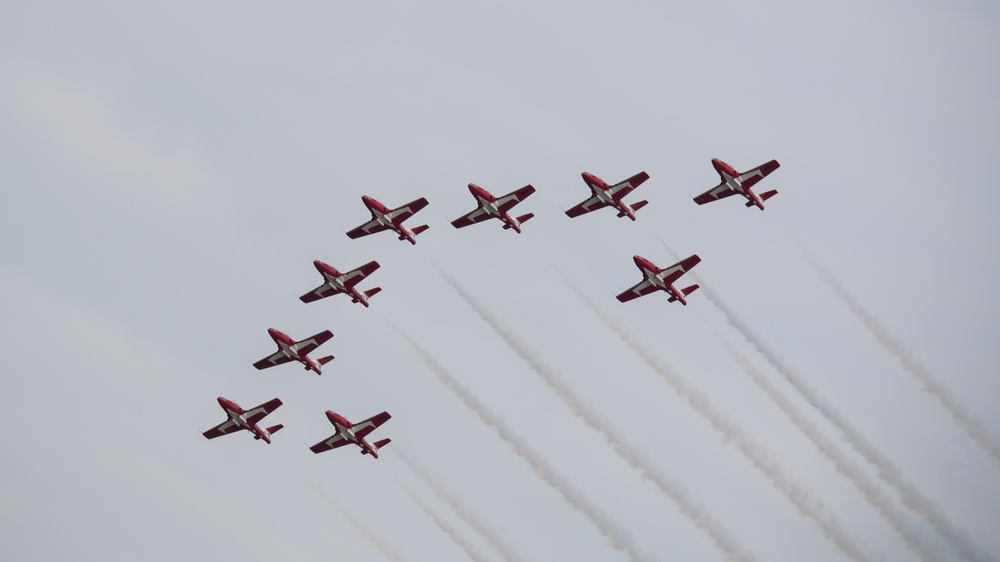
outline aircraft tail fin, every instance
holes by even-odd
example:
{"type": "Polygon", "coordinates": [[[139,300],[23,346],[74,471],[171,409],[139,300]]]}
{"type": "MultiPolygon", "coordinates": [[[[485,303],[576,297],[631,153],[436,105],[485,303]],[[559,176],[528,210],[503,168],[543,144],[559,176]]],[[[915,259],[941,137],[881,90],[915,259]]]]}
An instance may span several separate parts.
{"type": "MultiPolygon", "coordinates": [[[[761,202],[765,201],[770,198],[777,194],[777,190],[773,190],[759,194],[758,195],[761,202]]],[[[744,205],[748,208],[756,205],[756,202],[752,201],[749,201],[744,205]]]]}
{"type": "Polygon", "coordinates": [[[517,222],[523,223],[532,218],[535,215],[532,213],[527,213],[516,218],[517,222]]]}
{"type": "Polygon", "coordinates": [[[427,225],[421,225],[413,228],[412,231],[413,235],[415,236],[427,230],[430,227],[427,225]]]}
{"type": "Polygon", "coordinates": [[[322,366],[334,359],[334,356],[330,355],[331,356],[327,356],[317,359],[317,363],[322,366]]]}
{"type": "Polygon", "coordinates": [[[279,424],[266,428],[266,431],[271,434],[273,434],[280,430],[284,427],[283,424],[279,424]]]}
{"type": "MultiPolygon", "coordinates": [[[[371,443],[376,452],[391,442],[391,439],[384,439],[371,443]]],[[[362,454],[368,454],[368,451],[366,449],[362,449],[362,454]]]]}
{"type": "MultiPolygon", "coordinates": [[[[680,290],[685,297],[690,294],[699,288],[699,284],[695,284],[680,290]]],[[[682,304],[686,305],[686,301],[684,300],[678,299],[678,297],[671,295],[667,302],[673,302],[679,300],[681,300],[682,304]]]]}
{"type": "Polygon", "coordinates": [[[377,287],[364,291],[364,293],[366,297],[370,297],[376,294],[381,291],[381,287],[377,287]]]}
{"type": "Polygon", "coordinates": [[[631,205],[631,208],[633,212],[637,211],[648,204],[648,200],[641,200],[631,205]]]}

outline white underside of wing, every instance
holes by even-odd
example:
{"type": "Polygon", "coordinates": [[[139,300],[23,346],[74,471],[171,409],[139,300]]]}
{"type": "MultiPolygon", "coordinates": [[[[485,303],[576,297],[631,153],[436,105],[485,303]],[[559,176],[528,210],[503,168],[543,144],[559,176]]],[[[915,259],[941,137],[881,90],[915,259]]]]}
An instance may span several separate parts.
{"type": "Polygon", "coordinates": [[[595,195],[585,201],[580,205],[589,212],[606,205],[599,197],[595,195]]]}
{"type": "Polygon", "coordinates": [[[647,279],[646,279],[641,282],[633,286],[629,291],[638,295],[641,295],[644,291],[653,286],[653,283],[647,279]]]}
{"type": "Polygon", "coordinates": [[[465,215],[464,218],[470,221],[474,222],[481,218],[485,215],[489,214],[487,210],[483,207],[478,207],[465,215]]]}
{"type": "Polygon", "coordinates": [[[280,350],[267,357],[267,361],[273,364],[277,364],[280,359],[287,357],[287,356],[283,350],[280,350]]]}

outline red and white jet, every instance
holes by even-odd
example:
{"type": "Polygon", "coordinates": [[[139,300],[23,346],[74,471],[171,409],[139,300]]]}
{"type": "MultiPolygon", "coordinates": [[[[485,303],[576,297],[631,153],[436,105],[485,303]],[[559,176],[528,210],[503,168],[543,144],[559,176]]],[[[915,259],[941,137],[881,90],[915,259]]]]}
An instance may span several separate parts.
{"type": "Polygon", "coordinates": [[[533,217],[533,213],[528,213],[515,218],[507,214],[513,207],[535,192],[535,188],[529,184],[501,197],[496,197],[480,186],[470,183],[468,186],[470,191],[477,201],[479,207],[450,223],[456,228],[461,228],[493,218],[499,219],[503,224],[504,229],[513,229],[517,234],[521,232],[521,224],[533,217]]]}
{"type": "Polygon", "coordinates": [[[367,307],[369,306],[368,298],[381,291],[381,288],[377,287],[361,292],[354,286],[381,266],[376,261],[372,261],[360,267],[343,274],[331,266],[319,260],[314,260],[314,265],[324,278],[324,283],[315,289],[299,297],[302,302],[310,303],[335,294],[342,293],[350,295],[354,303],[360,303],[367,307]]]}
{"type": "Polygon", "coordinates": [[[314,371],[317,375],[321,375],[321,366],[335,358],[331,355],[313,361],[307,355],[334,336],[331,331],[327,330],[309,337],[298,343],[285,334],[270,327],[267,331],[278,347],[278,351],[271,355],[253,364],[257,369],[261,370],[292,361],[297,361],[303,364],[305,369],[314,371]]]}
{"type": "Polygon", "coordinates": [[[354,239],[386,230],[392,230],[396,232],[400,240],[408,240],[412,245],[416,243],[414,237],[427,229],[428,225],[421,225],[413,228],[412,231],[405,228],[401,223],[429,204],[425,198],[418,199],[395,209],[390,209],[378,201],[368,196],[362,196],[362,200],[372,215],[372,220],[346,233],[350,238],[354,239]]]}
{"type": "Polygon", "coordinates": [[[367,435],[391,418],[389,413],[383,412],[356,424],[352,423],[342,416],[327,409],[326,415],[331,424],[336,428],[336,433],[309,448],[316,454],[351,444],[359,445],[362,454],[369,454],[378,459],[378,450],[391,442],[389,438],[370,443],[365,439],[367,435]]]}
{"type": "Polygon", "coordinates": [[[712,161],[713,166],[720,175],[721,183],[717,186],[694,198],[695,202],[700,205],[737,194],[744,196],[747,200],[746,207],[757,206],[760,210],[764,209],[763,202],[778,193],[775,189],[757,195],[750,188],[778,168],[780,165],[775,159],[741,174],[728,164],[714,157],[712,161]]]}
{"type": "Polygon", "coordinates": [[[250,431],[253,435],[255,440],[263,440],[267,443],[271,444],[271,435],[281,429],[283,425],[279,424],[263,429],[257,425],[265,417],[282,405],[281,399],[276,398],[246,411],[234,402],[223,397],[218,397],[218,402],[229,417],[226,421],[203,433],[206,438],[212,439],[242,430],[250,431]]]}
{"type": "Polygon", "coordinates": [[[662,290],[671,295],[667,302],[680,301],[683,305],[687,304],[685,297],[700,287],[696,284],[692,285],[683,289],[678,289],[672,284],[702,260],[698,255],[693,255],[679,262],[664,269],[658,267],[648,260],[637,255],[633,258],[636,265],[643,273],[645,279],[617,296],[619,302],[624,302],[662,290]]]}
{"type": "Polygon", "coordinates": [[[650,175],[643,171],[621,182],[610,186],[602,179],[592,174],[586,172],[582,172],[583,179],[593,192],[593,196],[564,212],[570,217],[576,217],[605,207],[612,206],[618,211],[618,218],[626,216],[635,221],[635,212],[646,205],[649,201],[643,200],[631,205],[626,204],[621,200],[648,179],[650,175]]]}

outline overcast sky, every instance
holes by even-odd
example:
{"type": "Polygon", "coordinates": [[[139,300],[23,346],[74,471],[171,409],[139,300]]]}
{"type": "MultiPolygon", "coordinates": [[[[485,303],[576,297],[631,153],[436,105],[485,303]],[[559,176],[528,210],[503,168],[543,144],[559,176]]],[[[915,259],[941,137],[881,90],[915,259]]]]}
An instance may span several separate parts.
{"type": "Polygon", "coordinates": [[[470,2],[6,2],[0,10],[0,325],[4,364],[0,381],[0,558],[7,560],[719,560],[1000,560],[1000,376],[1000,228],[996,171],[1000,148],[1000,8],[986,1],[848,1],[826,3],[470,2]],[[621,305],[613,296],[640,280],[633,254],[664,266],[696,252],[703,260],[694,271],[702,287],[684,308],[660,293],[621,305]],[[775,158],[782,164],[756,190],[778,189],[763,213],[734,198],[699,207],[690,198],[717,184],[713,156],[743,171],[775,158]],[[634,223],[605,210],[570,220],[562,211],[590,196],[581,171],[617,182],[644,169],[652,177],[627,199],[649,199],[634,223]],[[474,208],[470,181],[500,195],[530,183],[538,190],[515,211],[535,214],[520,236],[492,221],[456,231],[448,222],[474,208]],[[351,241],[343,233],[371,218],[360,199],[366,193],[393,207],[423,196],[431,203],[406,225],[430,224],[413,247],[386,233],[351,241]],[[332,434],[327,408],[356,421],[386,410],[394,416],[371,437],[393,439],[376,461],[347,448],[314,456],[306,447],[332,434]],[[375,258],[382,266],[361,287],[381,286],[368,310],[340,295],[305,306],[296,297],[320,284],[315,258],[347,271],[375,258]],[[294,364],[257,372],[250,363],[274,351],[269,326],[299,339],[329,328],[336,336],[315,355],[335,354],[320,378],[294,364]],[[209,441],[199,434],[224,420],[218,395],[249,408],[278,396],[285,404],[265,420],[286,425],[269,446],[243,433],[209,441]]]}

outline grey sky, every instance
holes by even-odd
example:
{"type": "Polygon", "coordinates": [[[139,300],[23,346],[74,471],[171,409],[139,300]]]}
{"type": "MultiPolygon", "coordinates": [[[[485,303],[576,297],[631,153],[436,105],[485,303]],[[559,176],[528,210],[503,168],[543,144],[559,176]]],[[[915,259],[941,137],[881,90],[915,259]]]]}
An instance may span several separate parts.
{"type": "MultiPolygon", "coordinates": [[[[392,327],[403,329],[634,540],[651,559],[715,560],[723,556],[710,537],[591,431],[436,271],[442,267],[621,434],[743,550],[759,560],[843,560],[845,554],[608,328],[562,280],[567,278],[689,382],[807,489],[872,559],[909,560],[915,556],[892,527],[752,382],[718,339],[720,333],[874,480],[877,474],[698,291],[684,308],[658,294],[622,305],[613,296],[639,280],[633,254],[669,266],[672,251],[702,256],[698,277],[951,519],[988,560],[1000,558],[1000,467],[876,338],[808,263],[820,263],[999,439],[1000,227],[994,167],[1000,156],[1000,9],[987,1],[666,4],[653,2],[385,3],[7,2],[0,11],[0,335],[5,359],[0,385],[0,558],[16,560],[340,559],[463,559],[464,553],[396,482],[403,482],[490,557],[500,553],[433,495],[392,449],[397,443],[525,560],[613,560],[625,557],[444,387],[392,327]],[[712,156],[745,170],[776,157],[783,166],[760,185],[780,191],[763,213],[729,199],[699,208],[689,198],[717,183],[712,156]],[[561,212],[588,196],[580,171],[617,181],[644,169],[652,176],[629,200],[649,199],[634,224],[606,210],[570,220],[561,212]],[[394,417],[377,433],[394,441],[376,462],[347,449],[314,456],[306,447],[331,434],[326,408],[358,420],[388,409],[394,417]],[[516,209],[536,214],[519,236],[492,222],[455,231],[447,222],[472,209],[469,181],[500,195],[531,182],[539,191],[516,209]],[[295,298],[318,284],[314,258],[346,270],[376,258],[383,266],[364,285],[383,287],[367,310],[339,296],[306,306],[295,298]],[[368,219],[362,193],[394,206],[424,195],[431,204],[407,224],[430,224],[414,248],[385,233],[353,241],[342,233],[368,219]],[[220,394],[248,407],[277,396],[286,404],[267,419],[286,426],[269,447],[242,434],[207,442],[199,433],[222,421],[220,394]],[[320,350],[337,356],[320,377],[291,365],[258,372],[249,363],[273,351],[268,326],[298,338],[329,328],[336,336],[320,350]]],[[[960,560],[958,551],[877,479],[938,560],[960,560]]]]}

